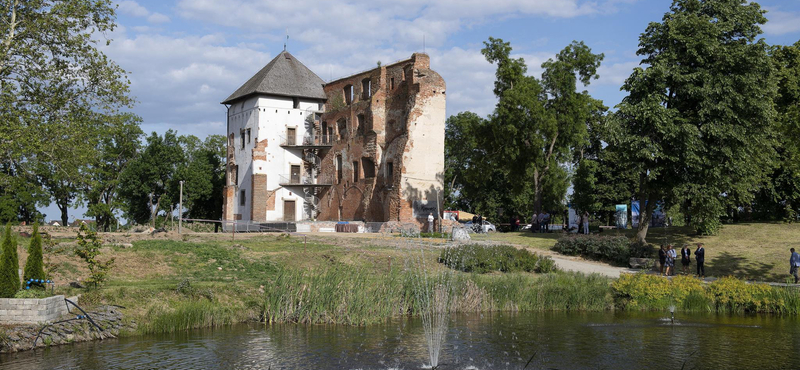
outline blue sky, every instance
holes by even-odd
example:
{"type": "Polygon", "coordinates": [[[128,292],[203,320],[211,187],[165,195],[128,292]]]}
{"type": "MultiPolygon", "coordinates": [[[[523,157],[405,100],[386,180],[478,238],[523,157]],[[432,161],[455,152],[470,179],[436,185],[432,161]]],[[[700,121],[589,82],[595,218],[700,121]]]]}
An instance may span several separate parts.
{"type": "MultiPolygon", "coordinates": [[[[321,1],[307,0],[212,0],[140,1],[117,1],[118,29],[103,36],[112,40],[109,46],[100,46],[108,56],[129,72],[132,94],[139,102],[131,111],[143,117],[143,131],[162,133],[169,129],[203,138],[210,134],[225,134],[225,108],[218,104],[282,50],[287,30],[289,34],[288,50],[326,81],[375,67],[377,62],[387,63],[409,57],[412,53],[423,50],[431,56],[431,67],[443,76],[447,84],[447,115],[468,110],[487,116],[497,102],[492,94],[494,68],[480,54],[481,44],[491,36],[511,42],[515,55],[526,60],[531,75],[540,76],[541,64],[574,40],[583,41],[596,52],[606,54],[598,78],[586,90],[612,108],[625,96],[618,88],[640,60],[636,55],[639,36],[649,22],[660,21],[672,1],[650,0],[466,0],[462,1],[384,0],[321,1]]],[[[763,36],[769,44],[792,44],[800,39],[800,0],[765,0],[759,2],[768,12],[763,36]]],[[[48,219],[59,218],[57,208],[53,205],[44,210],[48,219]]],[[[80,208],[73,215],[79,218],[84,209],[80,208]]]]}

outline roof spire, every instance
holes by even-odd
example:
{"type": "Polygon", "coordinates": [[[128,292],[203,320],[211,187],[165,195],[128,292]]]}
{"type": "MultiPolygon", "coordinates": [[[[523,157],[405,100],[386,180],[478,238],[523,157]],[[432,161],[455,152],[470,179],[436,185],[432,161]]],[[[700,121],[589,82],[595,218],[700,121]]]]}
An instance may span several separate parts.
{"type": "Polygon", "coordinates": [[[287,46],[289,38],[289,35],[288,28],[286,28],[286,40],[284,44],[284,52],[288,51],[287,50],[287,46]]]}

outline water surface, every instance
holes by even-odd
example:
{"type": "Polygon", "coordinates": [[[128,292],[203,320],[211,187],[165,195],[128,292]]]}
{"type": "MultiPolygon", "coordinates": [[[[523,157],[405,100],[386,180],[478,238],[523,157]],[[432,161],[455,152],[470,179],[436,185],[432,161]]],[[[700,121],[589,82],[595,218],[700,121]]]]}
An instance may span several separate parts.
{"type": "MultiPolygon", "coordinates": [[[[440,360],[440,369],[521,369],[534,357],[527,369],[729,369],[800,369],[800,321],[796,318],[765,316],[677,315],[675,325],[662,314],[638,313],[501,313],[481,315],[458,315],[453,317],[440,360]]],[[[245,324],[164,335],[152,335],[83,343],[0,356],[0,368],[33,369],[420,369],[430,362],[421,321],[417,319],[394,319],[381,324],[362,327],[327,325],[281,325],[245,324]]]]}

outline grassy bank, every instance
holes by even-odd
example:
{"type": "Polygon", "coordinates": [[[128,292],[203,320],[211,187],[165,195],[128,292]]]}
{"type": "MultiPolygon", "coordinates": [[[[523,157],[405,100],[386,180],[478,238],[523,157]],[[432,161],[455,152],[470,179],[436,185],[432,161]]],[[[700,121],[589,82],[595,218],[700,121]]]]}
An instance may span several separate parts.
{"type": "MultiPolygon", "coordinates": [[[[788,275],[789,248],[800,249],[800,224],[768,223],[738,223],[724,226],[717,236],[698,236],[690,227],[650,228],[648,233],[647,242],[655,244],[671,244],[680,246],[685,243],[693,245],[700,242],[705,243],[706,257],[705,267],[707,275],[716,276],[730,276],[753,281],[782,282],[788,275]]],[[[476,236],[475,240],[486,240],[526,247],[534,250],[551,249],[562,234],[558,233],[544,234],[536,234],[528,232],[511,232],[476,236]]],[[[600,235],[634,237],[636,230],[606,230],[600,235]]]]}
{"type": "MultiPolygon", "coordinates": [[[[58,246],[46,248],[45,257],[58,284],[56,293],[82,294],[81,305],[89,307],[105,304],[122,306],[125,318],[139,324],[135,333],[167,332],[247,321],[318,323],[367,324],[400,315],[414,315],[420,313],[419,265],[430,277],[448,273],[453,298],[450,310],[454,312],[537,311],[667,310],[673,304],[678,310],[701,312],[767,312],[783,314],[800,314],[800,305],[797,290],[745,284],[737,280],[725,279],[707,286],[682,278],[669,281],[652,277],[635,277],[614,281],[601,277],[567,273],[493,272],[482,274],[452,270],[438,262],[441,247],[420,245],[396,238],[376,239],[366,235],[313,235],[309,236],[237,235],[186,234],[176,239],[152,237],[130,240],[132,247],[110,246],[104,249],[102,258],[115,257],[117,262],[106,285],[90,290],[68,288],[66,283],[88,276],[85,267],[75,256],[69,241],[65,239],[58,246]]],[[[686,236],[687,240],[703,239],[710,259],[708,272],[728,271],[715,259],[750,251],[762,261],[741,257],[744,271],[757,271],[759,263],[767,263],[766,254],[775,254],[775,277],[785,263],[782,251],[792,245],[799,249],[800,233],[796,225],[727,225],[720,236],[700,238],[686,236]]],[[[557,234],[506,233],[478,237],[491,238],[493,242],[527,246],[529,250],[548,249],[556,242],[557,234]]],[[[105,234],[109,244],[126,242],[125,235],[105,234]]],[[[652,243],[669,236],[664,229],[651,232],[652,243]]],[[[25,259],[25,249],[20,247],[20,261],[25,259]]],[[[27,245],[25,238],[19,244],[27,245]]]]}

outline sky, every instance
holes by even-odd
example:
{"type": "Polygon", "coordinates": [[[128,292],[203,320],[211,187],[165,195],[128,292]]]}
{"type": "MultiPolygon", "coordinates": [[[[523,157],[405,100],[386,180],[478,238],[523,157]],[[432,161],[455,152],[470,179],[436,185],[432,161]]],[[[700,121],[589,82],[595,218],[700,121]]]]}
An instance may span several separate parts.
{"type": "MultiPolygon", "coordinates": [[[[494,66],[486,61],[480,51],[488,37],[500,38],[512,44],[512,56],[524,58],[530,75],[541,76],[541,65],[574,40],[583,41],[595,52],[605,55],[596,80],[584,89],[613,109],[625,95],[619,88],[642,58],[636,56],[639,36],[650,22],[658,22],[669,9],[671,1],[659,0],[436,0],[349,0],[181,0],[173,1],[117,0],[117,29],[99,36],[111,41],[97,46],[128,73],[132,96],[138,101],[131,111],[143,118],[142,128],[145,133],[163,133],[170,129],[203,138],[210,134],[225,134],[225,107],[220,103],[279,53],[283,50],[288,35],[287,50],[324,80],[329,81],[345,76],[410,57],[415,51],[430,54],[432,69],[441,74],[447,85],[447,116],[470,110],[485,117],[492,112],[497,99],[493,96],[494,66]]],[[[762,36],[771,45],[787,45],[800,41],[800,0],[764,0],[759,2],[768,13],[762,36]]],[[[43,209],[49,220],[61,217],[55,204],[43,209]]],[[[86,208],[78,207],[70,215],[80,218],[86,208]]]]}

